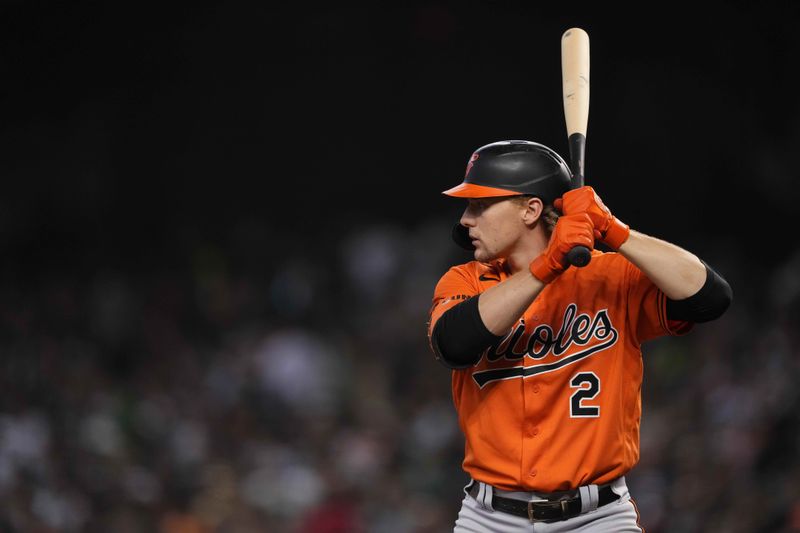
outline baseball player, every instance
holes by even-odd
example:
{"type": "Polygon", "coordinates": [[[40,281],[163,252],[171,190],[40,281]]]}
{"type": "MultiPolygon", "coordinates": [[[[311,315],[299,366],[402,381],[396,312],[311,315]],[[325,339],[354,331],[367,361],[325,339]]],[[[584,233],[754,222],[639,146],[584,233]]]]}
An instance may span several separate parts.
{"type": "Polygon", "coordinates": [[[728,308],[733,295],[726,281],[693,254],[677,246],[632,230],[613,215],[590,186],[569,191],[570,171],[563,159],[548,147],[530,141],[502,141],[483,146],[471,155],[463,183],[443,193],[467,200],[467,206],[453,233],[455,242],[474,252],[474,261],[452,267],[440,278],[434,293],[428,328],[429,343],[438,360],[452,370],[452,395],[465,441],[464,470],[471,476],[454,529],[458,532],[642,531],[624,476],[638,462],[643,360],[641,343],[660,336],[686,334],[695,324],[716,319],[728,308]],[[590,263],[583,268],[565,267],[565,254],[578,244],[592,249],[590,263]],[[614,252],[594,250],[596,239],[614,252]]]}

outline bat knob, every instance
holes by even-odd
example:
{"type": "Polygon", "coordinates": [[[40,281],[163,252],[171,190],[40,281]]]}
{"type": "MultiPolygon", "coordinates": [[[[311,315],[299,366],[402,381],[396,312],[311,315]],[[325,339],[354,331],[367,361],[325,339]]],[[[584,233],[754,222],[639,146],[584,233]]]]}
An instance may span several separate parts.
{"type": "Polygon", "coordinates": [[[567,262],[572,265],[578,267],[584,267],[590,262],[591,258],[590,250],[584,246],[575,246],[567,253],[566,258],[567,262]]]}

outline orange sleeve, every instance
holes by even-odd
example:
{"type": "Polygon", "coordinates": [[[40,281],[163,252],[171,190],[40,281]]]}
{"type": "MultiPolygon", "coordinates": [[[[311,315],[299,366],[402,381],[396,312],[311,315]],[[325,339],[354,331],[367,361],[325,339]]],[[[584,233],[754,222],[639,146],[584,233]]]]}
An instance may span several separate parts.
{"type": "Polygon", "coordinates": [[[628,316],[639,343],[666,335],[682,335],[687,333],[693,328],[693,322],[669,320],[666,315],[666,307],[667,297],[640,269],[627,260],[627,276],[629,292],[628,303],[628,316]]]}
{"type": "Polygon", "coordinates": [[[428,332],[428,338],[430,339],[435,324],[444,312],[467,299],[480,293],[481,289],[474,273],[468,264],[453,267],[444,274],[437,284],[434,293],[432,305],[429,313],[428,332]]]}

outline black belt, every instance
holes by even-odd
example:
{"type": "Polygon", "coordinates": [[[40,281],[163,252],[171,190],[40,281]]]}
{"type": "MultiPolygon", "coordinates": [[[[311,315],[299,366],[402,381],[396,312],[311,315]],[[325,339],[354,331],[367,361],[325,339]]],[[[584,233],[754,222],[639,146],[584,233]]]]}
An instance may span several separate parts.
{"type": "MultiPolygon", "coordinates": [[[[552,500],[526,502],[522,500],[501,497],[495,492],[492,498],[492,509],[527,518],[533,521],[559,521],[569,519],[580,515],[582,506],[579,493],[571,497],[564,497],[552,500]]],[[[598,508],[619,499],[619,495],[613,492],[610,485],[600,486],[598,492],[598,508]]],[[[471,497],[476,498],[479,490],[479,483],[475,481],[469,491],[471,497]]],[[[490,486],[487,485],[487,490],[492,490],[490,486]]]]}

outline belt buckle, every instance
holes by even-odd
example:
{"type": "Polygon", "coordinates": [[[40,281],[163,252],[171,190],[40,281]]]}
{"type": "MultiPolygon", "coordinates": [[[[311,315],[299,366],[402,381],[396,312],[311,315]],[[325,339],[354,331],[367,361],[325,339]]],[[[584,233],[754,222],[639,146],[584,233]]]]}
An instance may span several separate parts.
{"type": "Polygon", "coordinates": [[[527,511],[528,509],[528,517],[531,523],[544,522],[555,520],[565,520],[574,517],[569,514],[568,503],[570,500],[566,499],[554,500],[541,499],[528,502],[527,511]],[[534,515],[534,504],[538,504],[540,503],[545,504],[552,509],[560,510],[561,514],[560,518],[536,518],[534,515]]]}
{"type": "Polygon", "coordinates": [[[539,499],[535,500],[528,501],[527,507],[528,517],[530,522],[532,523],[541,522],[545,521],[542,519],[538,519],[534,517],[534,509],[533,505],[537,503],[547,503],[550,501],[546,499],[539,499]]]}

